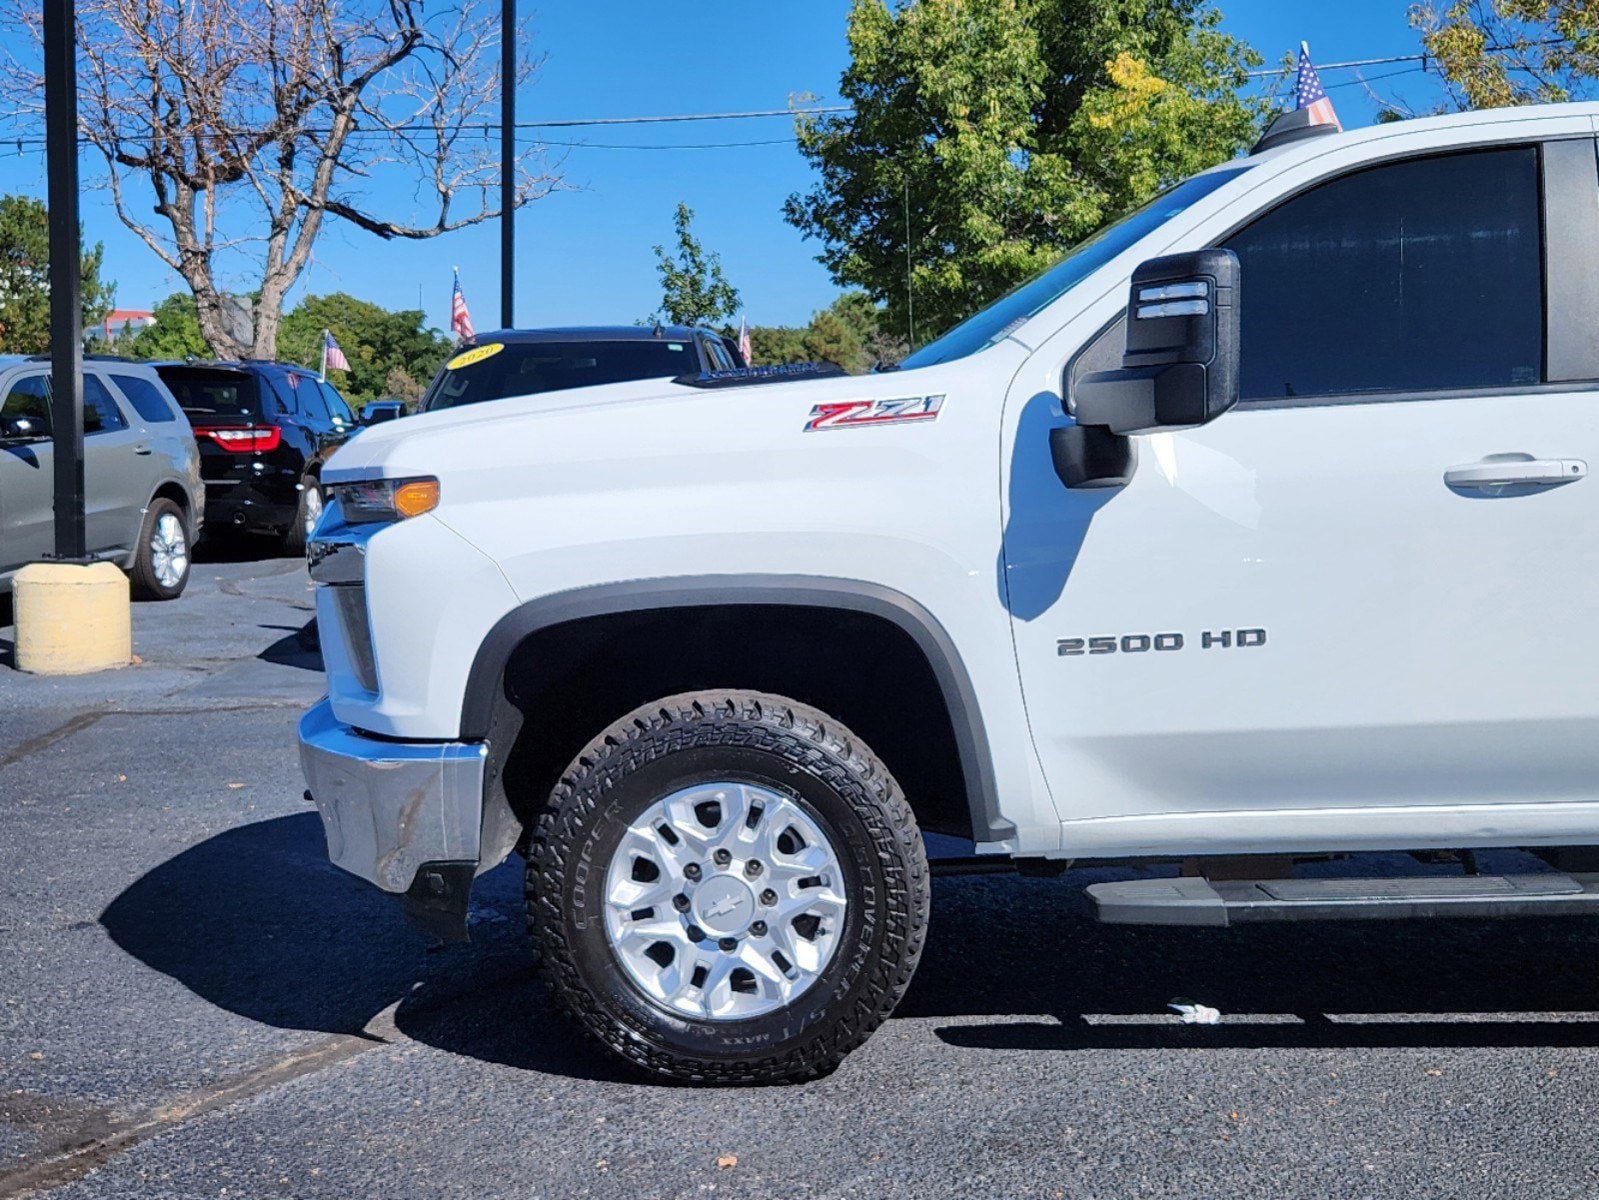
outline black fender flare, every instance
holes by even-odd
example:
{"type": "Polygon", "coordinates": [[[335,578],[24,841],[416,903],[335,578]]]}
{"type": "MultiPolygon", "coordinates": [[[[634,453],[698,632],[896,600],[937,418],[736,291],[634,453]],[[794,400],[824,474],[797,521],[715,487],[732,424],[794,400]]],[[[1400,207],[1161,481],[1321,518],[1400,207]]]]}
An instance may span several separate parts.
{"type": "Polygon", "coordinates": [[[873,582],[827,577],[774,575],[712,575],[650,579],[602,584],[559,592],[524,603],[501,617],[481,642],[468,676],[460,726],[461,740],[475,741],[487,739],[501,695],[505,670],[515,648],[527,637],[543,629],[582,618],[656,609],[755,604],[842,609],[887,619],[911,637],[932,668],[950,717],[967,791],[973,830],[978,841],[999,841],[1015,836],[1015,826],[1001,815],[993,762],[977,695],[955,645],[945,629],[927,609],[909,596],[873,582]]]}

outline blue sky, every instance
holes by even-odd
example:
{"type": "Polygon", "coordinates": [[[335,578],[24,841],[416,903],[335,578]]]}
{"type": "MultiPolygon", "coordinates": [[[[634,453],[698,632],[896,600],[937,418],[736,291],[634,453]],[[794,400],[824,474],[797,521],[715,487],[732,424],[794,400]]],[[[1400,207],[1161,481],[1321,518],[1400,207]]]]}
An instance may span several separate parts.
{"type": "MultiPolygon", "coordinates": [[[[696,230],[742,293],[751,324],[800,324],[838,292],[814,256],[818,248],[781,219],[783,200],[811,186],[811,172],[793,147],[786,118],[549,131],[549,137],[589,144],[557,148],[570,189],[537,202],[518,214],[517,322],[524,325],[630,322],[651,313],[660,298],[651,245],[670,242],[672,210],[680,199],[696,211],[696,230]],[[778,144],[724,148],[607,149],[615,145],[665,147],[769,140],[778,144]]],[[[848,55],[844,37],[848,0],[772,0],[756,5],[721,6],[697,20],[694,7],[636,0],[521,0],[546,66],[518,98],[521,120],[785,108],[791,94],[809,92],[831,103],[848,55]]],[[[395,246],[334,222],[294,295],[342,290],[396,308],[423,306],[430,325],[447,325],[451,265],[460,265],[462,284],[479,330],[498,324],[498,230],[492,223],[422,243],[395,246]]],[[[1336,4],[1275,0],[1221,0],[1225,28],[1251,42],[1274,65],[1304,37],[1318,63],[1416,53],[1417,39],[1405,21],[1406,0],[1343,0],[1336,4]]],[[[106,244],[106,275],[118,282],[118,305],[139,309],[182,287],[181,280],[120,225],[101,195],[87,194],[83,205],[87,236],[106,244]]],[[[1350,71],[1330,71],[1323,76],[1346,127],[1369,124],[1377,111],[1350,71]]],[[[43,154],[6,155],[0,145],[0,190],[44,194],[43,154]]],[[[1434,101],[1431,77],[1413,72],[1375,81],[1374,88],[1420,107],[1434,101]]],[[[1367,69],[1368,78],[1403,69],[1402,65],[1367,69]]]]}

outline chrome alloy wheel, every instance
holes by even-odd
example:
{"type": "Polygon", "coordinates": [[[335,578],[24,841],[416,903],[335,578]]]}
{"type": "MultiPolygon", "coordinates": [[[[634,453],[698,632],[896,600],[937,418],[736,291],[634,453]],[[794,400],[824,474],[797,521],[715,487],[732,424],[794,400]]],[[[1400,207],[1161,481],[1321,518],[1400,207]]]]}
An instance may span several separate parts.
{"type": "Polygon", "coordinates": [[[183,581],[189,565],[187,538],[181,519],[175,513],[165,512],[158,517],[150,538],[151,570],[162,589],[174,589],[183,581]]]}
{"type": "Polygon", "coordinates": [[[837,951],[848,903],[840,861],[816,821],[788,796],[755,784],[719,780],[679,790],[654,803],[629,827],[612,856],[606,878],[606,929],[610,946],[631,980],[651,1001],[673,1013],[699,1020],[725,1021],[759,1017],[791,1004],[815,984],[837,951]]]}
{"type": "Polygon", "coordinates": [[[324,509],[324,503],[320,487],[315,484],[301,484],[303,491],[304,530],[307,540],[311,537],[324,509]]]}

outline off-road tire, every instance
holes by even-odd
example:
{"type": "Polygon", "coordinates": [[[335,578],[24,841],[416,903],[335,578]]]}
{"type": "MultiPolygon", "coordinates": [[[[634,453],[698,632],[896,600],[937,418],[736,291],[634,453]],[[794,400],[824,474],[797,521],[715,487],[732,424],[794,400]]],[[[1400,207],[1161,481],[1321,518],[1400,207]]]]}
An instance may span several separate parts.
{"type": "Polygon", "coordinates": [[[193,533],[189,523],[182,510],[173,500],[158,497],[150,502],[140,528],[131,566],[128,571],[132,596],[137,600],[162,601],[177,599],[182,594],[192,573],[193,533]],[[173,587],[162,585],[154,567],[151,540],[160,517],[167,514],[175,515],[182,526],[189,560],[182,576],[173,587]]]}
{"type": "Polygon", "coordinates": [[[565,771],[532,828],[526,871],[526,911],[541,970],[559,1006],[601,1044],[657,1078],[699,1084],[759,1084],[815,1078],[831,1071],[891,1014],[911,981],[925,939],[930,901],[929,874],[922,840],[909,806],[889,771],[849,729],[815,709],[776,695],[733,690],[675,695],[635,710],[596,738],[565,771]],[[832,842],[847,884],[848,908],[838,949],[817,983],[785,1008],[750,1020],[696,1021],[653,1004],[626,976],[607,940],[602,910],[605,867],[626,826],[661,796],[699,780],[744,779],[791,795],[816,820],[832,842]]]}

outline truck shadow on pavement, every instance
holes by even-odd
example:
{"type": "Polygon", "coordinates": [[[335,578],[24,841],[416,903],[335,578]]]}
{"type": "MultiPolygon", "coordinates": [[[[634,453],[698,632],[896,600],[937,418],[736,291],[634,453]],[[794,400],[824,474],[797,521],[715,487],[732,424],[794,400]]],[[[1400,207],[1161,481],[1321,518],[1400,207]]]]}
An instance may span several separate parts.
{"type": "MultiPolygon", "coordinates": [[[[1387,922],[1213,929],[1114,927],[1093,923],[1079,885],[1109,875],[1078,871],[1059,881],[999,875],[941,878],[935,882],[932,935],[916,978],[896,1016],[934,1021],[935,1035],[947,1045],[978,1050],[1039,1050],[1599,1045],[1599,990],[1599,925],[1573,920],[1387,922]],[[1223,1024],[1211,1028],[1173,1024],[1165,1004],[1179,995],[1222,1010],[1223,1024]]],[[[286,1029],[361,1036],[374,1017],[396,1003],[395,1024],[409,1038],[441,1050],[527,1070],[586,1079],[638,1081],[627,1067],[592,1049],[549,1009],[533,973],[522,924],[520,858],[480,878],[474,894],[472,945],[441,947],[407,924],[397,902],[328,864],[317,816],[309,812],[239,826],[193,846],[144,875],[106,907],[100,922],[121,949],[213,1005],[251,1020],[286,1029]]]]}
{"type": "Polygon", "coordinates": [[[406,923],[399,903],[328,863],[319,819],[310,812],[242,825],[193,846],[147,873],[114,899],[99,921],[119,948],[217,1007],[271,1027],[360,1036],[375,1016],[396,1003],[395,1023],[408,1037],[444,1049],[552,1074],[599,1079],[630,1078],[545,1011],[532,973],[521,921],[520,858],[479,879],[474,898],[473,944],[443,947],[406,923]]]}
{"type": "Polygon", "coordinates": [[[993,1050],[1599,1046],[1599,924],[1577,919],[1382,921],[1257,925],[1235,928],[1175,928],[1099,925],[1078,885],[1116,877],[1107,872],[1076,872],[1059,881],[994,876],[943,880],[935,887],[934,928],[922,963],[899,1017],[962,1017],[961,1023],[937,1028],[938,1038],[953,1046],[993,1050]],[[1166,1005],[1179,997],[1221,1010],[1220,1025],[1183,1025],[1166,1005]],[[1004,1021],[970,1021],[987,1014],[1007,1016],[1004,1021]]]}

